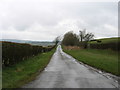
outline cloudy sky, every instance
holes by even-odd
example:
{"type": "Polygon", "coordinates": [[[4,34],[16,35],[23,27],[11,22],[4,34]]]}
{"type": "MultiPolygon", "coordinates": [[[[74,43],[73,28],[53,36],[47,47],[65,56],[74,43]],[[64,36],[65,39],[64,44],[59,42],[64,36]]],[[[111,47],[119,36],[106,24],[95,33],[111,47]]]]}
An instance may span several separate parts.
{"type": "Polygon", "coordinates": [[[96,2],[87,0],[84,2],[80,0],[0,0],[0,29],[2,36],[0,38],[7,39],[14,39],[33,40],[48,40],[52,41],[56,36],[63,35],[67,32],[69,31],[73,31],[78,34],[80,29],[81,30],[85,29],[88,31],[86,32],[91,32],[95,34],[95,38],[112,37],[114,37],[118,35],[118,4],[117,0],[108,0],[112,2],[105,1],[107,2],[96,2]]]}

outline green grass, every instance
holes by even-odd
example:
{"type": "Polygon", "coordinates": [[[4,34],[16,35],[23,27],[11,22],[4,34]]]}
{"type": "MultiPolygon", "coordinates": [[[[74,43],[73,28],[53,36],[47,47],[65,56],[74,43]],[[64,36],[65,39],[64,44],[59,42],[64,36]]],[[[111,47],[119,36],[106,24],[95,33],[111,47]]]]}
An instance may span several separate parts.
{"type": "Polygon", "coordinates": [[[97,39],[98,40],[102,41],[100,42],[102,43],[97,43],[97,41],[88,42],[91,44],[99,44],[104,43],[102,44],[114,42],[117,43],[115,42],[120,42],[120,37],[116,38],[117,37],[113,38],[109,38],[97,39]]]}
{"type": "Polygon", "coordinates": [[[2,76],[2,87],[5,88],[16,88],[20,87],[26,83],[34,79],[35,79],[35,78],[40,72],[41,71],[44,69],[49,62],[49,61],[55,50],[54,48],[52,51],[40,54],[36,56],[30,58],[21,62],[10,67],[6,67],[3,69],[2,76]]]}
{"type": "Polygon", "coordinates": [[[113,74],[116,75],[120,76],[120,73],[118,71],[118,53],[111,50],[104,50],[90,49],[73,50],[68,50],[64,49],[64,51],[72,56],[78,60],[84,63],[94,67],[102,70],[113,74]]]}

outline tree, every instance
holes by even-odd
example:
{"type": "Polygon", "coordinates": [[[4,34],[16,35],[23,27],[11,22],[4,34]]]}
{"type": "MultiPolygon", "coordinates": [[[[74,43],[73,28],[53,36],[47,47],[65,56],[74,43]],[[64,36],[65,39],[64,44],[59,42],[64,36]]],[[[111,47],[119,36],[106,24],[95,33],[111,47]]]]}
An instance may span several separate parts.
{"type": "Polygon", "coordinates": [[[92,33],[86,33],[86,32],[85,28],[83,31],[78,31],[81,33],[79,34],[81,43],[79,44],[81,45],[85,48],[87,48],[88,44],[88,41],[92,40],[94,38],[94,34],[92,33]]]}
{"type": "Polygon", "coordinates": [[[77,35],[72,32],[74,31],[71,31],[67,32],[64,36],[63,41],[62,39],[62,44],[67,46],[71,45],[69,46],[77,46],[79,43],[79,39],[77,35]]]}
{"type": "Polygon", "coordinates": [[[56,45],[60,42],[61,38],[60,36],[57,36],[54,41],[55,42],[55,46],[56,45]]]}
{"type": "Polygon", "coordinates": [[[84,29],[83,31],[79,31],[80,33],[80,41],[82,42],[85,36],[86,30],[84,29]]]}
{"type": "Polygon", "coordinates": [[[82,30],[84,31],[79,31],[80,33],[79,37],[80,35],[80,40],[81,42],[85,41],[89,41],[93,39],[94,38],[94,34],[92,33],[86,33],[86,29],[82,30]]]}

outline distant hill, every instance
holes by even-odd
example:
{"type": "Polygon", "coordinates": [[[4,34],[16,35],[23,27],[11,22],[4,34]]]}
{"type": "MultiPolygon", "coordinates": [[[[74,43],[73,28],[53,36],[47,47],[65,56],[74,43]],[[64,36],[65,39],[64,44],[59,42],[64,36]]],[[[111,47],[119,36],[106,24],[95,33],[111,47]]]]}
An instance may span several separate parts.
{"type": "Polygon", "coordinates": [[[24,40],[11,39],[0,39],[0,41],[6,41],[19,43],[27,43],[32,45],[36,45],[43,46],[55,45],[55,43],[54,42],[46,41],[36,41],[24,40]]]}
{"type": "Polygon", "coordinates": [[[106,43],[110,43],[114,42],[112,43],[120,42],[120,37],[114,37],[110,38],[106,38],[98,39],[88,42],[91,44],[96,44],[106,43]],[[97,43],[97,41],[98,41],[98,42],[97,43]],[[99,43],[99,41],[100,41],[100,42],[99,43]]]}

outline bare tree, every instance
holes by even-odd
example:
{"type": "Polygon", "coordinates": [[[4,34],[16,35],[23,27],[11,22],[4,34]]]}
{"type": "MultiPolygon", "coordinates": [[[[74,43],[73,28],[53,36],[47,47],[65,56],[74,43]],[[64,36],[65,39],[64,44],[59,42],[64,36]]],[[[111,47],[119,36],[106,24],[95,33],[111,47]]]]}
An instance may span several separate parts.
{"type": "Polygon", "coordinates": [[[80,41],[82,42],[85,36],[86,30],[85,28],[83,31],[79,31],[80,33],[80,41]]]}
{"type": "Polygon", "coordinates": [[[88,44],[88,41],[92,40],[94,38],[94,34],[92,33],[86,33],[86,29],[82,30],[84,31],[78,31],[81,33],[79,34],[81,43],[79,44],[81,45],[85,48],[87,48],[88,44]]]}
{"type": "Polygon", "coordinates": [[[94,35],[93,33],[86,33],[86,29],[82,30],[84,31],[79,31],[80,33],[80,40],[81,42],[85,41],[89,41],[93,39],[94,35]]]}
{"type": "Polygon", "coordinates": [[[94,35],[95,34],[89,33],[87,33],[84,38],[85,41],[89,41],[93,39],[94,35]]]}
{"type": "Polygon", "coordinates": [[[56,45],[60,42],[61,38],[60,36],[57,36],[54,41],[55,42],[55,46],[56,45]]]}

